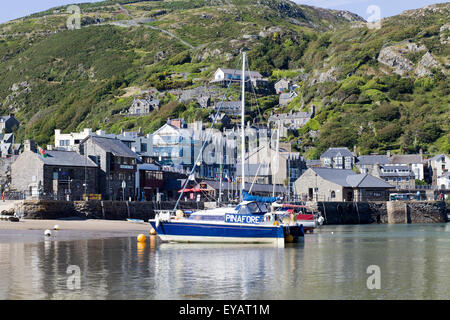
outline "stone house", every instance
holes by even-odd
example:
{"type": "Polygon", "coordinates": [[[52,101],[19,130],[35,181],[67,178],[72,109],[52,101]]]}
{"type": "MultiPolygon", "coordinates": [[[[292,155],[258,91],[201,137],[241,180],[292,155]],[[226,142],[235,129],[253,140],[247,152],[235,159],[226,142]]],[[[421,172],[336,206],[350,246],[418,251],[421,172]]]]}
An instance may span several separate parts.
{"type": "MultiPolygon", "coordinates": [[[[255,150],[247,154],[245,170],[246,170],[246,181],[253,182],[256,176],[256,182],[259,183],[275,184],[288,186],[291,194],[295,187],[294,183],[307,169],[305,159],[297,152],[293,152],[279,147],[279,152],[277,153],[275,148],[268,147],[268,144],[263,144],[255,150]]],[[[241,177],[241,167],[237,165],[237,176],[241,177]]]]}
{"type": "Polygon", "coordinates": [[[286,137],[289,130],[295,130],[299,129],[304,126],[307,122],[315,116],[315,106],[311,106],[311,107],[309,112],[294,112],[292,109],[289,113],[281,114],[274,114],[273,111],[268,120],[268,127],[276,127],[280,129],[280,137],[286,137]]]}
{"type": "Polygon", "coordinates": [[[429,182],[430,182],[434,185],[439,185],[437,179],[438,181],[438,178],[444,175],[448,172],[450,171],[450,159],[447,155],[443,154],[441,154],[433,157],[426,162],[428,162],[429,178],[430,176],[429,182]]]}
{"type": "Polygon", "coordinates": [[[306,172],[295,181],[296,191],[298,197],[305,200],[324,201],[386,201],[389,197],[389,192],[394,186],[376,177],[366,174],[358,174],[351,170],[343,169],[321,168],[309,168],[306,172]]]}
{"type": "Polygon", "coordinates": [[[415,179],[420,180],[425,180],[425,173],[427,173],[425,169],[426,165],[426,161],[424,161],[422,153],[418,154],[395,155],[391,156],[388,151],[389,161],[389,165],[400,166],[408,166],[412,171],[414,173],[415,179]]]}
{"type": "Polygon", "coordinates": [[[10,133],[12,132],[14,128],[18,127],[20,124],[20,123],[14,116],[14,114],[11,114],[7,116],[0,116],[0,133],[10,133]]]}
{"type": "Polygon", "coordinates": [[[292,81],[285,78],[283,78],[275,83],[274,86],[277,95],[283,93],[281,92],[292,91],[293,87],[293,85],[292,81]]]}
{"type": "Polygon", "coordinates": [[[145,99],[136,99],[136,97],[133,101],[131,106],[128,112],[129,115],[143,115],[148,114],[154,110],[159,110],[160,104],[160,100],[158,99],[147,98],[145,99]]]}
{"type": "Polygon", "coordinates": [[[11,189],[25,193],[26,197],[31,197],[37,199],[74,200],[82,200],[84,194],[98,194],[98,166],[92,160],[73,151],[64,151],[46,150],[44,156],[37,152],[34,141],[26,140],[24,146],[24,152],[20,154],[11,166],[11,189]]]}
{"type": "Polygon", "coordinates": [[[239,116],[241,113],[242,106],[241,105],[241,101],[224,101],[223,103],[219,102],[215,104],[214,109],[217,111],[220,107],[220,111],[225,113],[226,115],[231,116],[239,116]]]}
{"type": "Polygon", "coordinates": [[[373,175],[374,175],[374,169],[376,169],[376,165],[384,165],[389,163],[389,158],[385,155],[362,155],[357,157],[355,164],[355,166],[359,169],[360,173],[367,173],[373,175]]]}
{"type": "Polygon", "coordinates": [[[376,165],[373,171],[373,175],[378,177],[393,185],[398,189],[413,189],[415,186],[415,176],[412,170],[408,166],[404,165],[403,166],[399,165],[393,165],[388,164],[384,165],[376,165]]]}
{"type": "Polygon", "coordinates": [[[351,170],[355,162],[355,155],[346,148],[339,147],[341,148],[330,148],[321,155],[320,158],[323,167],[327,168],[344,169],[351,170]]]}
{"type": "Polygon", "coordinates": [[[14,143],[16,142],[15,135],[12,133],[0,133],[0,156],[3,158],[18,155],[21,147],[21,143],[14,143]]]}
{"type": "Polygon", "coordinates": [[[80,154],[84,156],[86,155],[98,165],[99,169],[99,193],[101,193],[103,199],[112,200],[119,200],[131,198],[134,199],[137,194],[136,189],[136,176],[137,155],[126,145],[121,140],[111,138],[95,136],[89,136],[80,142],[80,154]],[[121,187],[125,184],[125,188],[121,187]]]}

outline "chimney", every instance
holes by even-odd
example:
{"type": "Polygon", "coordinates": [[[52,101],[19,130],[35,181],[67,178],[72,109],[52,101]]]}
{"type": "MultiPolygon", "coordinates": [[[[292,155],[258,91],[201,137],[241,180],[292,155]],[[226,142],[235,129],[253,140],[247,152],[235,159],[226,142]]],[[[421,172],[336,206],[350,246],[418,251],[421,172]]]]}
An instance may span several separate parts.
{"type": "Polygon", "coordinates": [[[36,145],[34,140],[28,139],[30,140],[25,140],[24,143],[24,151],[29,151],[36,152],[36,145]]]}
{"type": "Polygon", "coordinates": [[[391,156],[391,152],[389,149],[387,152],[387,157],[390,158],[391,156]]]}
{"type": "Polygon", "coordinates": [[[381,168],[380,163],[379,165],[378,163],[374,165],[373,170],[371,174],[372,175],[376,177],[380,177],[381,168]]]}
{"type": "Polygon", "coordinates": [[[358,156],[357,149],[356,145],[354,145],[353,149],[353,153],[354,157],[357,157],[358,156]]]}

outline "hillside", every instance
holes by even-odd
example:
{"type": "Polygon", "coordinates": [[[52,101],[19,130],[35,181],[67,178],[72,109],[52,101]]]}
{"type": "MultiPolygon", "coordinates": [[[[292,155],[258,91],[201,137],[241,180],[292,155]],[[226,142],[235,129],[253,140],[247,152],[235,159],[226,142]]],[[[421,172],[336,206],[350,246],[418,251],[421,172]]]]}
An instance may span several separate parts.
{"type": "Polygon", "coordinates": [[[14,113],[23,125],[17,131],[18,138],[33,138],[41,144],[51,142],[55,127],[68,132],[88,127],[116,132],[141,128],[145,133],[154,131],[169,117],[182,116],[189,120],[198,119],[206,120],[209,112],[193,103],[178,103],[172,94],[166,93],[161,96],[163,107],[147,116],[127,118],[124,114],[135,96],[151,88],[164,92],[173,89],[183,89],[206,86],[218,66],[235,67],[241,49],[247,50],[251,67],[274,81],[285,76],[295,78],[299,85],[297,98],[284,108],[277,108],[278,96],[257,96],[258,110],[249,110],[249,119],[260,113],[266,120],[271,111],[280,112],[306,109],[313,104],[318,107],[317,115],[305,127],[287,136],[294,148],[313,158],[330,146],[357,146],[361,154],[391,150],[417,152],[420,148],[429,153],[450,152],[449,109],[449,81],[450,3],[445,3],[411,11],[383,20],[380,30],[368,29],[362,18],[351,13],[298,5],[283,0],[232,0],[228,1],[182,0],[176,1],[128,1],[109,1],[81,5],[81,30],[67,30],[66,22],[69,17],[65,7],[53,9],[0,25],[0,107],[2,113],[14,113]]]}

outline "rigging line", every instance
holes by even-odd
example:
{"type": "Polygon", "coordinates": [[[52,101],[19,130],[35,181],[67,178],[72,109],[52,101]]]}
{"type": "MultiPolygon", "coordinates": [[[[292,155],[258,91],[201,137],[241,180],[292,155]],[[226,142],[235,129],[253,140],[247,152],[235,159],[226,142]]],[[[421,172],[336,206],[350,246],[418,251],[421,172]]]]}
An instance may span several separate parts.
{"type": "Polygon", "coordinates": [[[192,169],[188,177],[185,182],[182,190],[173,210],[173,211],[177,211],[176,210],[184,192],[186,188],[190,177],[195,173],[195,169],[199,160],[208,141],[214,125],[219,115],[225,99],[233,81],[234,75],[236,74],[237,68],[239,65],[242,59],[242,57],[240,57],[236,66],[233,72],[233,74],[230,80],[221,102],[210,127],[208,131],[208,133],[203,143],[196,160],[192,169]]]}
{"type": "MultiPolygon", "coordinates": [[[[261,114],[260,107],[257,98],[256,91],[254,87],[252,82],[251,81],[251,76],[249,77],[250,85],[251,89],[254,96],[256,107],[257,105],[257,110],[260,117],[261,121],[264,120],[264,119],[261,114]]],[[[248,69],[249,75],[250,73],[251,75],[248,61],[248,57],[246,57],[246,65],[248,69]]]]}

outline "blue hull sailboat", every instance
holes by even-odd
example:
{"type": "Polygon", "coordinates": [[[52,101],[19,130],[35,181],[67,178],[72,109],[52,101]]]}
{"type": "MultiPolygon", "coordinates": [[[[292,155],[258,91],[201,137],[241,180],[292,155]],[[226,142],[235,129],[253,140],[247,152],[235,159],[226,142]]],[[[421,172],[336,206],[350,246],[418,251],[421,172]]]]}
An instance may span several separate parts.
{"type": "MultiPolygon", "coordinates": [[[[173,211],[163,211],[155,215],[149,222],[162,241],[177,242],[203,242],[226,243],[270,243],[280,247],[284,247],[285,242],[294,242],[304,236],[303,225],[297,222],[281,220],[279,215],[271,211],[266,204],[276,202],[277,198],[258,197],[250,195],[245,192],[245,179],[242,178],[241,197],[242,202],[234,207],[222,207],[194,212],[188,216],[180,210],[176,210],[182,195],[187,185],[186,181],[173,211]]],[[[241,143],[241,155],[242,177],[246,176],[244,163],[245,155],[245,135],[244,125],[245,103],[245,51],[242,58],[243,63],[242,72],[241,143]]],[[[204,143],[197,157],[200,157],[205,145],[204,143]]],[[[195,173],[195,164],[190,174],[195,173]]],[[[215,119],[221,110],[219,106],[215,119]]]]}
{"type": "Polygon", "coordinates": [[[156,231],[162,241],[175,242],[205,242],[228,243],[270,243],[283,248],[286,238],[293,242],[304,236],[303,225],[295,223],[287,224],[277,220],[277,215],[267,211],[267,206],[263,203],[252,201],[243,201],[237,207],[223,208],[219,208],[195,212],[188,217],[184,217],[183,213],[179,210],[174,218],[170,213],[160,213],[153,220],[149,220],[150,224],[156,231]]]}

